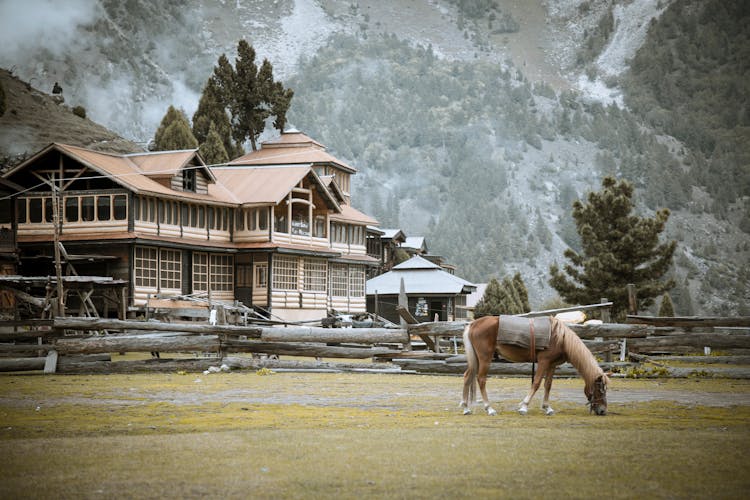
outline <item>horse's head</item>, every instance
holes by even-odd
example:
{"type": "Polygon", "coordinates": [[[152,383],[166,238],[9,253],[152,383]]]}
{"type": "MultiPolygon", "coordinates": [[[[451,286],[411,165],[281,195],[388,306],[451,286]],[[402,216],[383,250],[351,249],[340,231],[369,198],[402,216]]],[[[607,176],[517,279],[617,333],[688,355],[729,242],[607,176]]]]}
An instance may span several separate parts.
{"type": "Polygon", "coordinates": [[[584,389],[590,407],[590,411],[595,413],[597,415],[606,415],[607,409],[607,400],[606,396],[608,381],[608,377],[604,374],[597,377],[591,385],[587,384],[584,389]]]}

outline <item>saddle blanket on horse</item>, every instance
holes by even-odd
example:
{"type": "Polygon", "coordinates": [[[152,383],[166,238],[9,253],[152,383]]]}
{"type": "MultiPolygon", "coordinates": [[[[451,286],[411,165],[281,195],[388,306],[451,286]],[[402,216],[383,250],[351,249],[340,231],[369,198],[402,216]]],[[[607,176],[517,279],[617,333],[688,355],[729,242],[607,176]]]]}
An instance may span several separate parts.
{"type": "Polygon", "coordinates": [[[551,327],[551,322],[549,317],[542,317],[530,318],[504,315],[500,315],[498,327],[498,343],[517,345],[521,347],[530,348],[533,344],[536,350],[541,350],[545,349],[549,346],[551,327]],[[532,328],[534,337],[533,342],[531,338],[532,328]]]}

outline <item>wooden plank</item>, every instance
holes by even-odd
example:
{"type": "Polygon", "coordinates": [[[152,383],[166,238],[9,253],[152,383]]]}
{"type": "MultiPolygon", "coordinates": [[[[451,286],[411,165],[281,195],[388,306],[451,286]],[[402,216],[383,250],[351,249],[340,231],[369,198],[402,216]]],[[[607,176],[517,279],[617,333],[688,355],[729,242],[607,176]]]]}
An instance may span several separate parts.
{"type": "Polygon", "coordinates": [[[55,373],[57,368],[58,357],[58,353],[54,349],[49,351],[45,359],[45,363],[43,371],[47,374],[50,373],[55,373]]]}
{"type": "Polygon", "coordinates": [[[46,362],[46,357],[38,357],[34,358],[28,357],[30,358],[0,358],[0,372],[29,371],[43,370],[46,362]]]}
{"type": "Polygon", "coordinates": [[[85,318],[64,318],[58,317],[53,319],[55,329],[79,330],[84,331],[113,330],[145,330],[169,332],[184,332],[198,334],[235,334],[255,338],[259,338],[262,332],[262,328],[248,326],[212,325],[189,323],[165,323],[154,321],[145,321],[85,318]]]}
{"type": "Polygon", "coordinates": [[[667,326],[691,328],[694,327],[750,327],[750,316],[728,317],[662,317],[631,315],[627,315],[627,323],[632,324],[643,324],[659,326],[667,326]]]}
{"type": "Polygon", "coordinates": [[[112,336],[92,336],[85,338],[61,338],[56,340],[55,347],[60,353],[73,354],[107,353],[112,352],[191,352],[195,351],[204,352],[214,352],[219,350],[219,340],[217,335],[189,336],[112,336]]]}
{"type": "MultiPolygon", "coordinates": [[[[396,306],[396,310],[401,318],[402,325],[406,324],[406,326],[418,324],[417,320],[412,316],[408,309],[400,304],[396,306]]],[[[413,333],[419,336],[421,340],[425,343],[430,350],[434,352],[440,352],[439,348],[435,342],[427,334],[419,333],[413,333]]],[[[410,331],[410,335],[412,334],[410,331]]]]}
{"type": "MultiPolygon", "coordinates": [[[[593,339],[598,337],[611,339],[632,338],[643,338],[656,335],[657,331],[654,326],[644,325],[634,325],[611,323],[605,323],[598,325],[582,325],[574,324],[568,325],[581,339],[593,339]]],[[[671,330],[664,333],[675,333],[671,330]]]]}
{"type": "Polygon", "coordinates": [[[385,348],[371,347],[360,348],[356,347],[329,346],[319,343],[289,343],[227,340],[222,342],[222,348],[226,348],[226,352],[243,352],[260,353],[293,356],[331,358],[364,359],[387,355],[398,356],[402,351],[385,348]]]}
{"type": "Polygon", "coordinates": [[[750,335],[746,334],[731,334],[701,333],[643,338],[628,339],[628,347],[637,350],[643,348],[668,350],[674,347],[689,347],[701,350],[706,346],[716,349],[745,349],[750,348],[750,335]]]}
{"type": "Polygon", "coordinates": [[[455,336],[462,337],[464,328],[468,322],[455,321],[453,322],[427,322],[406,326],[410,335],[425,335],[445,337],[455,336]]]}
{"type": "Polygon", "coordinates": [[[538,311],[534,311],[527,313],[515,315],[522,317],[550,316],[553,316],[560,313],[575,311],[583,311],[602,308],[608,308],[612,306],[613,302],[602,299],[602,303],[561,308],[538,311]]]}

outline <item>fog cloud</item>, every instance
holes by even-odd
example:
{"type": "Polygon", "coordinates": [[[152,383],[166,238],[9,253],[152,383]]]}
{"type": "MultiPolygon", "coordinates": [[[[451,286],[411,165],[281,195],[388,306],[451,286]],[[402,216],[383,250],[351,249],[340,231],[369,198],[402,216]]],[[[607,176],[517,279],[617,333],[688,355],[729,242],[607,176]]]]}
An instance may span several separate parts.
{"type": "Polygon", "coordinates": [[[10,67],[24,57],[26,52],[44,48],[55,55],[60,55],[70,43],[75,40],[78,26],[91,23],[98,17],[100,10],[98,3],[94,0],[67,0],[63,1],[43,0],[3,0],[0,5],[0,62],[4,66],[10,67]]]}

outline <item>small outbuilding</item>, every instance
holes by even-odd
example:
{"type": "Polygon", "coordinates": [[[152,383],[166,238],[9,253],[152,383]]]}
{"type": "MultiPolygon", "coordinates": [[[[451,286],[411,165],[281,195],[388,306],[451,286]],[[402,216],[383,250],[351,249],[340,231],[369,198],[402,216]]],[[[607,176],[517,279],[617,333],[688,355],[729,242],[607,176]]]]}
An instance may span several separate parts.
{"type": "Polygon", "coordinates": [[[437,315],[439,321],[459,320],[466,318],[466,296],[476,289],[475,285],[459,277],[445,271],[438,265],[418,255],[392,268],[389,272],[370,279],[366,283],[367,310],[398,324],[400,318],[396,310],[402,279],[407,298],[409,312],[419,321],[433,321],[437,315]]]}

